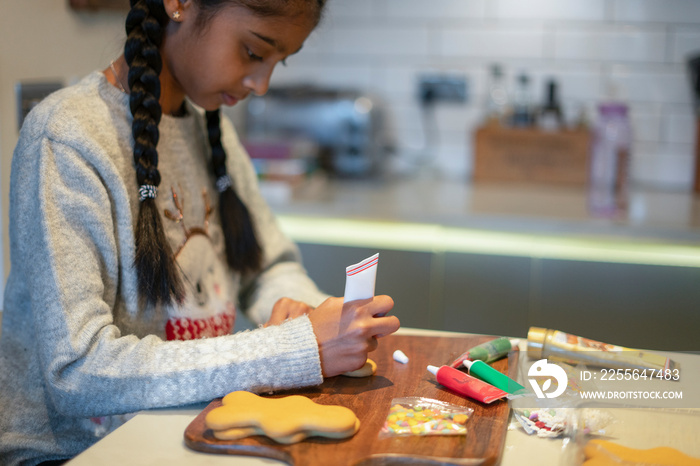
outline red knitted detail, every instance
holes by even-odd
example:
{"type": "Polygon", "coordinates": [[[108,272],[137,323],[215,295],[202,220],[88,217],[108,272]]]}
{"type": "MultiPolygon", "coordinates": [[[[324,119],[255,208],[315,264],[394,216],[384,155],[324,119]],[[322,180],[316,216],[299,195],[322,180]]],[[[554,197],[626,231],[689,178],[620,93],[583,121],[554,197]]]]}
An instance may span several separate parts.
{"type": "Polygon", "coordinates": [[[187,340],[220,336],[230,334],[234,324],[236,314],[220,313],[205,319],[193,319],[184,317],[178,318],[170,318],[166,324],[166,336],[167,340],[187,340]]]}

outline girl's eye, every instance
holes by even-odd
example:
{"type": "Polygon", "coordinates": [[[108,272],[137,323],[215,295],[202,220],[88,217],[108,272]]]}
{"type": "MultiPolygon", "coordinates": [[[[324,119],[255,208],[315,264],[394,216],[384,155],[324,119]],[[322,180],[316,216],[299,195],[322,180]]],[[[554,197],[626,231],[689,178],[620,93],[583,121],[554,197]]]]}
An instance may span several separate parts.
{"type": "Polygon", "coordinates": [[[253,61],[263,61],[263,58],[260,56],[255,54],[252,50],[248,49],[247,51],[249,58],[253,61]]]}

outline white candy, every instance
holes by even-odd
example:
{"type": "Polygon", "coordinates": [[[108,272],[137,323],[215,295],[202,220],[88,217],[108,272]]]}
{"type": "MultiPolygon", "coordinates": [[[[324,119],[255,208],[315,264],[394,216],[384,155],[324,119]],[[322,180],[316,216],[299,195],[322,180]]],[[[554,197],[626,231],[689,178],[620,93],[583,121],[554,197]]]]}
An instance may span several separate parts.
{"type": "Polygon", "coordinates": [[[405,364],[409,361],[408,357],[400,350],[396,350],[393,354],[393,359],[398,362],[405,364]]]}

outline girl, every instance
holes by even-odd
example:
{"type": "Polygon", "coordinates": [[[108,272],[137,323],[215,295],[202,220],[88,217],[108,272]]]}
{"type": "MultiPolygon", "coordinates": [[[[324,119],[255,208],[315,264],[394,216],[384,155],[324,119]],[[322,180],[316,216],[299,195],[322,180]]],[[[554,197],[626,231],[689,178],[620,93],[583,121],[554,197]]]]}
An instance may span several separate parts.
{"type": "Polygon", "coordinates": [[[6,287],[0,359],[0,464],[34,464],[71,458],[124,421],[126,414],[146,409],[207,401],[235,390],[262,392],[319,384],[325,378],[361,367],[380,337],[398,330],[398,318],[384,315],[394,306],[389,296],[347,303],[320,293],[300,265],[297,249],[280,231],[271,212],[257,190],[254,171],[228,120],[219,118],[220,105],[233,105],[251,93],[265,94],[274,66],[298,50],[320,19],[324,0],[132,0],[126,23],[125,53],[102,72],[94,72],[76,85],[49,96],[27,118],[13,157],[11,191],[11,273],[6,287]],[[244,310],[260,328],[232,334],[236,314],[244,310]]]}

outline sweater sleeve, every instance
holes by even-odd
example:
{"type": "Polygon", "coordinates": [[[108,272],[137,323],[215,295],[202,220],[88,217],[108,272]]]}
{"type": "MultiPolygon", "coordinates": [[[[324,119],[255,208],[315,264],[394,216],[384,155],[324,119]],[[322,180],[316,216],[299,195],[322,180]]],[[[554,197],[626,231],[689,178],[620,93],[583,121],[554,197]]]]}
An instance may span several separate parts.
{"type": "Polygon", "coordinates": [[[254,168],[246,151],[240,142],[230,121],[226,117],[222,122],[223,139],[228,155],[227,160],[229,172],[234,180],[236,191],[253,215],[257,235],[264,252],[264,263],[261,272],[242,277],[241,302],[244,310],[253,321],[259,324],[265,323],[269,318],[273,306],[279,298],[287,297],[303,302],[315,308],[330,296],[319,290],[304,268],[298,247],[283,233],[272,211],[260,193],[254,168]]]}
{"type": "Polygon", "coordinates": [[[21,268],[29,294],[33,338],[24,342],[26,351],[36,352],[48,396],[58,411],[73,416],[100,416],[210,400],[234,390],[266,391],[320,384],[322,380],[317,344],[308,318],[302,317],[277,326],[209,339],[185,341],[165,341],[154,335],[123,335],[114,320],[113,307],[120,288],[120,270],[132,266],[121,259],[120,243],[115,237],[119,222],[129,222],[115,213],[125,209],[118,188],[108,184],[109,167],[99,165],[95,156],[80,156],[95,148],[78,147],[40,136],[15,153],[11,199],[15,236],[19,257],[13,258],[13,265],[21,268]]]}

